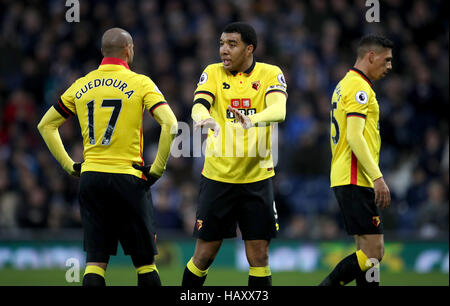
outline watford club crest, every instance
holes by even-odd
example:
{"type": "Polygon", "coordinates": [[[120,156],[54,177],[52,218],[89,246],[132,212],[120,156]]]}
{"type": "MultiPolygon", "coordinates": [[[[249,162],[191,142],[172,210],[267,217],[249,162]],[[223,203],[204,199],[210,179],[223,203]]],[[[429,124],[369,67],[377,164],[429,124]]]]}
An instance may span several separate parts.
{"type": "Polygon", "coordinates": [[[202,228],[203,220],[201,220],[197,219],[196,224],[197,230],[200,230],[202,228]]]}
{"type": "Polygon", "coordinates": [[[372,222],[375,227],[378,227],[381,221],[380,222],[380,217],[378,216],[373,216],[372,218],[372,222]]]}
{"type": "Polygon", "coordinates": [[[260,87],[260,81],[258,80],[259,81],[252,82],[252,88],[256,90],[258,90],[260,87]]]}

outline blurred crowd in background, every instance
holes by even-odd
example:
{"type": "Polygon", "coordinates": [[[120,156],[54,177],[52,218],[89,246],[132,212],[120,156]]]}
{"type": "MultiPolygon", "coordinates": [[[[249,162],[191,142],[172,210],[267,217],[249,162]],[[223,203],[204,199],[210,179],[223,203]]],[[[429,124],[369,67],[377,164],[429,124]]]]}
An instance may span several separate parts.
{"type": "MultiPolygon", "coordinates": [[[[100,44],[102,34],[110,27],[121,27],[130,32],[134,40],[135,59],[130,69],[149,76],[162,91],[178,119],[192,126],[190,115],[194,90],[204,67],[219,60],[219,38],[224,25],[236,21],[244,21],[253,25],[258,35],[258,46],[255,54],[256,60],[281,67],[287,81],[289,94],[286,121],[278,125],[278,148],[276,174],[274,183],[281,238],[334,239],[346,236],[338,205],[329,187],[330,149],[330,98],[336,84],[354,64],[356,42],[366,33],[380,33],[391,39],[395,44],[392,74],[373,85],[379,102],[382,144],[380,166],[391,192],[392,206],[382,213],[386,235],[399,238],[448,239],[449,183],[448,91],[449,77],[447,1],[416,1],[380,0],[380,22],[368,23],[365,18],[368,8],[363,1],[224,0],[80,1],[80,22],[70,23],[65,20],[65,1],[49,0],[45,1],[0,1],[0,232],[27,228],[59,231],[81,228],[77,195],[78,179],[66,174],[49,152],[36,127],[43,114],[76,79],[97,68],[101,61],[100,44]]],[[[194,226],[200,174],[203,164],[203,158],[170,157],[165,175],[152,188],[158,231],[190,238],[194,226]]],[[[77,119],[72,117],[59,130],[65,147],[74,161],[82,161],[82,140],[77,119]]],[[[149,114],[144,116],[144,160],[151,162],[156,153],[160,127],[149,114]]],[[[188,143],[192,136],[183,134],[188,143]]]]}

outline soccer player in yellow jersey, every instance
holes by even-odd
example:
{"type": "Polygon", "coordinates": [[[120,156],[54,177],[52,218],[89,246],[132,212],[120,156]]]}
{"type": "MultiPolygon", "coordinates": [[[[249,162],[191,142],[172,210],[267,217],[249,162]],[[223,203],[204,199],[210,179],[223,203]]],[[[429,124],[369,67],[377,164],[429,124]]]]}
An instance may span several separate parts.
{"type": "Polygon", "coordinates": [[[194,97],[192,117],[195,122],[194,128],[203,127],[209,128],[206,147],[204,168],[202,172],[194,235],[197,239],[194,254],[186,266],[182,282],[182,286],[202,286],[206,278],[207,272],[217,253],[224,238],[235,237],[238,224],[242,234],[249,266],[248,286],[271,286],[272,280],[268,259],[269,241],[276,236],[278,226],[271,178],[274,174],[271,147],[271,123],[284,121],[286,112],[287,86],[282,72],[278,67],[254,61],[253,53],[257,46],[257,37],[255,31],[249,24],[238,22],[226,26],[220,38],[220,55],[222,62],[207,66],[200,78],[194,97]]]}
{"type": "Polygon", "coordinates": [[[375,93],[372,88],[372,80],[378,80],[384,77],[392,68],[392,42],[384,37],[376,35],[367,35],[360,40],[357,50],[357,59],[355,64],[336,87],[331,100],[331,149],[332,153],[331,170],[331,185],[344,217],[344,223],[348,234],[354,236],[357,250],[337,264],[334,270],[324,279],[320,285],[327,286],[337,286],[344,285],[356,279],[357,286],[379,286],[379,278],[371,272],[372,277],[366,277],[367,271],[375,264],[376,273],[380,273],[377,262],[382,260],[384,253],[383,223],[380,217],[380,210],[390,206],[390,192],[384,180],[378,165],[380,148],[381,143],[379,125],[379,107],[375,93]]]}
{"type": "Polygon", "coordinates": [[[119,28],[113,28],[106,31],[102,38],[102,53],[104,57],[99,68],[76,80],[47,112],[40,121],[38,128],[51,152],[64,169],[71,175],[80,176],[79,189],[79,198],[84,234],[84,248],[87,253],[87,264],[83,280],[84,286],[105,286],[104,274],[110,255],[116,255],[119,240],[126,254],[130,255],[137,272],[139,286],[162,285],[154,261],[154,256],[157,252],[152,200],[149,187],[163,174],[170,151],[170,147],[177,131],[177,120],[161,92],[149,77],[131,71],[129,67],[133,60],[133,40],[129,33],[119,28]],[[75,163],[65,150],[57,128],[71,116],[77,116],[81,129],[84,147],[84,163],[75,163]],[[161,130],[157,155],[152,165],[145,165],[142,154],[143,147],[142,121],[145,108],[149,111],[161,126],[161,130]]]}

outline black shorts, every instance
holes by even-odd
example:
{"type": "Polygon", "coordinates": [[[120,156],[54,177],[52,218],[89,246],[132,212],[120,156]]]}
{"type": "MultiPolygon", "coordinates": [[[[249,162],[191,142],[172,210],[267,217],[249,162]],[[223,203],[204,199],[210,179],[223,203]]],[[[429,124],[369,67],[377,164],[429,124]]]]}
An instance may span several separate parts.
{"type": "Polygon", "coordinates": [[[277,213],[275,207],[272,179],[271,178],[253,183],[239,184],[226,183],[208,179],[202,175],[200,180],[199,203],[196,215],[196,222],[194,228],[194,236],[206,241],[213,241],[236,237],[237,224],[239,226],[243,240],[269,240],[276,237],[278,229],[277,213]]]}
{"type": "Polygon", "coordinates": [[[383,234],[383,224],[382,222],[379,208],[375,204],[375,194],[373,188],[357,186],[358,185],[345,185],[343,186],[339,186],[333,187],[333,190],[344,217],[344,222],[346,230],[349,235],[381,234],[383,234]]]}
{"type": "Polygon", "coordinates": [[[107,255],[116,255],[119,240],[126,255],[132,255],[153,256],[157,254],[155,225],[153,207],[150,190],[145,185],[145,181],[132,175],[95,172],[88,171],[81,174],[79,185],[79,198],[84,236],[84,250],[90,255],[94,254],[98,256],[107,255]]]}

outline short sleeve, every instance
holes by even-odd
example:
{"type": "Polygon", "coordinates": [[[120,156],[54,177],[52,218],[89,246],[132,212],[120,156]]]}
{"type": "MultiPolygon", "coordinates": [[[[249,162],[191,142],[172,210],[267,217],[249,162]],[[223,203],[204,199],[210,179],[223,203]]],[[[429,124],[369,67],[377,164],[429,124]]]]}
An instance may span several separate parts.
{"type": "Polygon", "coordinates": [[[201,75],[196,88],[194,95],[194,100],[199,99],[197,98],[202,98],[206,99],[209,103],[213,104],[216,95],[217,89],[217,81],[216,72],[213,65],[208,65],[201,75]]]}
{"type": "Polygon", "coordinates": [[[75,97],[78,88],[79,91],[78,85],[77,87],[78,80],[77,80],[66,90],[56,102],[53,106],[58,112],[60,114],[66,119],[75,115],[76,113],[75,101],[75,97]]]}
{"type": "Polygon", "coordinates": [[[274,92],[280,92],[286,95],[287,98],[287,84],[283,73],[280,68],[276,66],[272,66],[268,75],[267,85],[265,93],[265,95],[267,95],[274,92]]]}
{"type": "Polygon", "coordinates": [[[347,117],[350,116],[357,116],[361,117],[365,119],[367,115],[370,97],[372,91],[369,84],[361,79],[355,79],[355,81],[350,82],[344,90],[344,102],[343,106],[347,117]]]}
{"type": "Polygon", "coordinates": [[[153,111],[158,107],[167,103],[164,96],[157,86],[149,77],[145,76],[144,76],[142,81],[143,99],[143,103],[144,101],[145,108],[149,110],[152,115],[153,111]]]}

